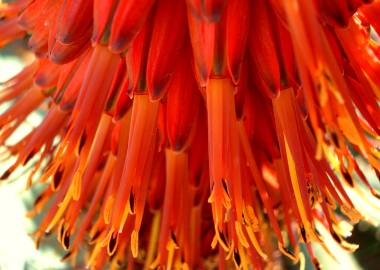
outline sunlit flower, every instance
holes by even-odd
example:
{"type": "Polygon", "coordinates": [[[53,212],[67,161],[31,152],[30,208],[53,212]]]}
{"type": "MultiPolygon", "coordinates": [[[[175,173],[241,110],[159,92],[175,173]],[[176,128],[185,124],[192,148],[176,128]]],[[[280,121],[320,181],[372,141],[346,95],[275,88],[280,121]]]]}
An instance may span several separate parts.
{"type": "Polygon", "coordinates": [[[311,244],[321,245],[332,257],[335,253],[325,242],[318,230],[321,226],[345,249],[352,251],[358,247],[346,241],[347,228],[361,220],[371,221],[356,205],[350,194],[365,200],[368,192],[380,199],[363,172],[358,156],[380,176],[380,136],[380,48],[375,35],[380,32],[380,0],[186,0],[19,0],[11,3],[0,3],[0,45],[28,35],[28,45],[37,58],[16,76],[1,84],[0,103],[12,102],[7,111],[0,115],[0,142],[16,160],[0,177],[5,181],[18,168],[33,163],[28,182],[45,188],[37,199],[30,216],[43,212],[44,216],[34,236],[37,243],[53,231],[74,265],[81,251],[86,251],[86,266],[95,269],[117,269],[125,264],[130,269],[202,269],[221,268],[262,269],[275,263],[277,250],[303,267],[306,251],[317,269],[319,265],[311,244]],[[8,143],[8,139],[30,114],[38,109],[46,112],[43,122],[15,144],[8,143]]]}

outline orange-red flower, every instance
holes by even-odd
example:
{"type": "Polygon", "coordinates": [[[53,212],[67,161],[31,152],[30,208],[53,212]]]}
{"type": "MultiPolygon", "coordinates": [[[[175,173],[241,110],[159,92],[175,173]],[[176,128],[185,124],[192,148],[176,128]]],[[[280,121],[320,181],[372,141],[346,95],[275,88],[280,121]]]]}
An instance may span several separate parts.
{"type": "Polygon", "coordinates": [[[379,134],[380,130],[380,46],[375,34],[380,32],[380,1],[350,0],[185,0],[77,0],[20,0],[0,5],[0,46],[29,34],[28,45],[36,56],[35,61],[13,78],[1,84],[0,103],[13,102],[7,111],[0,115],[0,142],[16,160],[2,175],[4,181],[18,168],[35,160],[27,184],[50,183],[36,200],[31,216],[44,211],[44,218],[34,235],[37,242],[48,233],[55,232],[59,241],[68,252],[64,259],[76,257],[81,250],[88,252],[86,265],[93,269],[114,269],[127,264],[129,269],[211,269],[216,266],[220,268],[262,269],[272,264],[278,250],[295,262],[303,261],[306,251],[318,270],[320,266],[311,243],[320,245],[333,256],[333,252],[321,236],[320,228],[325,228],[336,242],[349,251],[355,250],[356,246],[345,241],[346,234],[341,222],[355,223],[367,217],[350,194],[358,194],[365,202],[365,192],[380,197],[362,171],[358,155],[380,176],[379,134]],[[44,120],[17,143],[9,144],[8,139],[29,114],[40,109],[47,110],[44,120]],[[301,243],[306,243],[306,250],[299,247],[301,243]]]}

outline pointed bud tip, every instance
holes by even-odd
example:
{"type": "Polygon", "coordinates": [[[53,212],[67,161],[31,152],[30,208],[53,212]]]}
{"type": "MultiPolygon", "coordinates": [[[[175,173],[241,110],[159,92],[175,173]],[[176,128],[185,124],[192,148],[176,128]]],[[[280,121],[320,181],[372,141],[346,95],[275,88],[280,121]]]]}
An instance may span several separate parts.
{"type": "Polygon", "coordinates": [[[7,170],[1,175],[0,180],[7,180],[10,175],[11,175],[12,171],[9,169],[7,170]]]}

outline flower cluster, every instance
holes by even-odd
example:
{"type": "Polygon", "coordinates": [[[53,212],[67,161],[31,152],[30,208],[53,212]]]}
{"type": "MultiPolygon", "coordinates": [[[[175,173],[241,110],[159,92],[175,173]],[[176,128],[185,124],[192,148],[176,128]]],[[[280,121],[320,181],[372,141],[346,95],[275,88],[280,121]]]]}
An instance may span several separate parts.
{"type": "Polygon", "coordinates": [[[331,237],[345,249],[352,251],[357,247],[345,241],[347,223],[353,224],[366,218],[365,212],[359,211],[350,194],[356,194],[369,204],[364,191],[380,196],[366,178],[358,160],[364,160],[379,177],[380,167],[379,137],[380,133],[380,47],[374,37],[380,30],[380,1],[359,0],[17,0],[10,3],[0,3],[0,46],[27,35],[29,48],[36,56],[35,61],[14,77],[0,85],[0,103],[13,102],[7,111],[0,115],[0,143],[16,161],[0,177],[4,181],[19,167],[33,162],[27,184],[48,183],[36,201],[31,216],[41,212],[45,215],[34,236],[37,242],[46,234],[55,232],[59,241],[68,252],[64,259],[75,259],[80,251],[87,250],[87,267],[94,269],[118,269],[126,265],[132,269],[210,269],[217,266],[221,269],[262,269],[274,263],[277,250],[295,262],[303,261],[305,251],[319,270],[319,263],[313,252],[313,244],[320,245],[333,256],[318,228],[325,228],[331,237]],[[9,144],[7,140],[32,111],[46,110],[44,120],[17,143],[9,144]]]}

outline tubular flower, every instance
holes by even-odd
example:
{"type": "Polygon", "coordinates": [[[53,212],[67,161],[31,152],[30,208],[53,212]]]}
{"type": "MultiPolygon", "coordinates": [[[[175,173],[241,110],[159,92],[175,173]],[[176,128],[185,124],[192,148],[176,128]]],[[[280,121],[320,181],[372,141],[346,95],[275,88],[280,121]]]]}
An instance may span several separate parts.
{"type": "Polygon", "coordinates": [[[20,0],[0,5],[0,46],[29,34],[28,45],[37,58],[17,75],[0,85],[0,103],[12,103],[0,117],[0,143],[7,151],[3,154],[16,160],[0,177],[5,181],[18,168],[33,162],[27,185],[41,185],[45,188],[36,200],[30,217],[42,212],[44,217],[34,235],[37,243],[48,234],[54,233],[73,262],[83,250],[88,254],[86,264],[90,269],[157,269],[232,269],[263,269],[276,263],[276,251],[303,265],[306,251],[317,269],[321,268],[313,250],[314,245],[320,245],[334,257],[334,252],[321,235],[321,230],[349,252],[358,247],[346,241],[347,223],[354,224],[361,220],[371,221],[358,199],[375,208],[379,207],[367,198],[366,191],[380,200],[380,195],[363,174],[363,161],[380,177],[380,46],[375,37],[380,31],[380,0],[358,0],[122,0],[118,1],[82,0],[20,0]],[[10,144],[8,139],[30,114],[37,110],[47,111],[43,121],[16,143],[10,144]]]}

